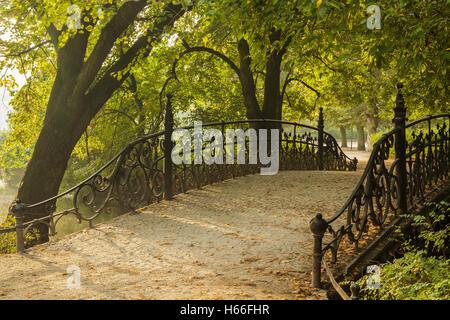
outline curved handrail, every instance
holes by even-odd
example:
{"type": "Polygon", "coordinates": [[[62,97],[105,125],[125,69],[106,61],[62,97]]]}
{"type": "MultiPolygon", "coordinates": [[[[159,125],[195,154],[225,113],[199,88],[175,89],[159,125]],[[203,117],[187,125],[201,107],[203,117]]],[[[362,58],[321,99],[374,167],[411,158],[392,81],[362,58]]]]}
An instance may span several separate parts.
{"type": "Polygon", "coordinates": [[[405,125],[405,129],[407,129],[418,124],[419,123],[426,121],[428,121],[439,118],[449,117],[450,115],[450,113],[442,113],[440,114],[432,115],[428,115],[427,117],[416,120],[409,123],[405,125]]]}
{"type": "MultiPolygon", "coordinates": [[[[173,132],[183,129],[190,130],[196,127],[191,125],[150,134],[142,137],[130,143],[105,164],[88,177],[76,185],[61,193],[48,199],[32,204],[21,203],[18,199],[10,211],[14,213],[25,212],[38,218],[20,224],[26,234],[31,227],[41,223],[47,225],[51,231],[50,235],[55,234],[55,225],[64,215],[75,214],[79,221],[84,220],[90,223],[114,201],[118,202],[121,208],[136,209],[137,204],[145,203],[149,204],[160,199],[165,189],[165,179],[161,166],[162,161],[168,154],[164,152],[165,144],[163,140],[173,132]],[[73,208],[54,214],[57,200],[72,193],[73,208]],[[84,217],[81,213],[80,204],[89,211],[89,217],[84,217]]],[[[318,169],[319,153],[322,149],[323,162],[330,170],[356,170],[356,160],[352,160],[345,154],[332,135],[318,128],[294,122],[268,119],[252,119],[250,120],[241,120],[213,122],[202,124],[202,128],[215,127],[221,127],[223,132],[225,126],[245,124],[251,127],[258,123],[272,124],[268,126],[260,126],[274,129],[273,124],[278,125],[281,130],[280,141],[280,155],[285,163],[280,163],[280,169],[318,169]],[[310,133],[302,133],[298,128],[324,133],[323,145],[319,145],[318,138],[313,138],[310,133]],[[294,126],[293,135],[284,131],[283,125],[294,126]]],[[[253,165],[249,163],[241,167],[225,165],[219,169],[214,166],[177,166],[173,165],[174,169],[174,174],[171,179],[176,188],[176,192],[184,192],[188,189],[222,180],[227,176],[232,177],[254,173],[260,168],[260,164],[253,165]]],[[[223,148],[234,148],[235,142],[230,146],[224,143],[223,148]]],[[[249,156],[246,152],[246,162],[249,156]]]]}
{"type": "MultiPolygon", "coordinates": [[[[391,151],[395,144],[395,140],[402,129],[396,128],[383,135],[373,146],[373,150],[363,174],[352,193],[343,206],[338,212],[328,219],[322,221],[333,238],[321,249],[323,254],[330,249],[332,254],[332,262],[336,262],[338,247],[345,234],[348,236],[349,241],[358,247],[358,241],[361,237],[367,231],[369,220],[376,226],[382,226],[389,215],[397,215],[399,208],[399,173],[397,173],[398,159],[394,159],[391,165],[386,164],[391,151]],[[333,227],[333,223],[345,214],[347,213],[346,222],[339,227],[333,227]]],[[[447,180],[450,169],[450,113],[444,113],[415,120],[405,125],[406,130],[425,122],[428,122],[428,132],[424,134],[421,128],[420,133],[412,132],[412,141],[406,141],[405,149],[407,170],[406,177],[408,205],[413,205],[416,201],[425,199],[425,187],[438,180],[447,180]],[[435,129],[431,129],[431,122],[435,118],[443,121],[442,125],[437,124],[435,129]]]]}
{"type": "Polygon", "coordinates": [[[134,146],[140,142],[156,137],[160,136],[164,134],[164,132],[160,132],[151,134],[134,141],[125,147],[110,160],[87,178],[82,181],[73,187],[55,196],[31,205],[26,205],[26,207],[30,209],[55,200],[64,196],[74,191],[78,188],[94,178],[96,176],[117,160],[121,156],[124,154],[134,146]]]}
{"type": "Polygon", "coordinates": [[[335,214],[330,218],[327,221],[328,224],[332,223],[342,215],[348,207],[354,197],[360,189],[372,168],[375,162],[376,157],[382,144],[384,143],[391,137],[395,134],[401,130],[398,129],[393,129],[387,133],[382,136],[373,146],[372,152],[370,156],[365,169],[360,179],[351,195],[347,200],[343,207],[335,214]]]}
{"type": "MultiPolygon", "coordinates": [[[[121,156],[126,153],[136,145],[147,140],[164,135],[165,131],[160,131],[160,132],[149,134],[137,139],[126,146],[110,160],[87,178],[82,181],[73,187],[53,197],[34,204],[26,205],[26,207],[30,209],[58,199],[74,191],[95,177],[113,163],[121,156]]],[[[229,125],[247,123],[275,123],[292,125],[305,128],[307,129],[319,131],[319,129],[315,127],[294,122],[268,119],[253,119],[249,120],[240,120],[213,122],[202,124],[202,127],[209,127],[223,125],[229,125]]],[[[343,155],[345,155],[346,159],[350,161],[355,160],[348,157],[338,144],[335,138],[328,132],[324,131],[324,133],[335,141],[343,155]]],[[[188,130],[196,128],[192,125],[190,126],[185,126],[176,128],[173,130],[188,130]]]]}

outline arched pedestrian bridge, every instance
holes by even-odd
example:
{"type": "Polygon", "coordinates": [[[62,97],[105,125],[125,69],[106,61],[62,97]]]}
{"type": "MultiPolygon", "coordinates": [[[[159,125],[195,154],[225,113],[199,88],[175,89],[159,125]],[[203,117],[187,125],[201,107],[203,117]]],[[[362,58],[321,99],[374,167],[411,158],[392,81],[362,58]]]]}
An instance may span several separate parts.
{"type": "MultiPolygon", "coordinates": [[[[345,155],[332,136],[323,131],[323,117],[316,128],[270,120],[240,121],[207,125],[223,132],[225,126],[281,128],[285,131],[280,137],[280,172],[276,175],[257,175],[263,163],[249,164],[248,141],[244,139],[246,164],[213,165],[199,164],[174,166],[169,160],[173,147],[169,138],[172,131],[169,103],[165,132],[148,136],[131,144],[95,174],[67,192],[37,204],[16,203],[12,210],[16,217],[16,227],[2,232],[13,231],[17,236],[18,250],[25,254],[0,256],[0,294],[1,298],[50,299],[59,298],[112,299],[325,299],[324,291],[310,288],[320,286],[321,259],[325,257],[331,262],[346,261],[367,245],[376,235],[376,229],[387,225],[402,212],[424,201],[430,192],[447,186],[449,163],[449,114],[432,116],[405,125],[405,111],[400,93],[396,106],[395,128],[376,143],[371,154],[355,154],[357,158],[369,160],[356,171],[356,162],[345,155]],[[25,237],[35,230],[49,230],[51,235],[62,216],[73,215],[81,220],[91,221],[111,208],[118,208],[130,212],[109,221],[47,243],[33,246],[25,237]],[[57,211],[59,198],[72,198],[73,208],[57,211]],[[69,288],[73,270],[81,274],[80,289],[69,288]]],[[[225,157],[230,147],[223,140],[225,157]]]]}

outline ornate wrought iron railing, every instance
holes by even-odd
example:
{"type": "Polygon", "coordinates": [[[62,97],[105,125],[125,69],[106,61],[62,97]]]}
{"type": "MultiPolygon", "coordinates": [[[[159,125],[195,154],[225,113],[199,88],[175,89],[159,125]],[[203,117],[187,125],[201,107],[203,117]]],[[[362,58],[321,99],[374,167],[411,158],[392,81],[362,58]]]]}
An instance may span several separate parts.
{"type": "Polygon", "coordinates": [[[361,179],[341,210],[325,221],[320,213],[311,221],[310,226],[314,237],[312,285],[319,289],[321,285],[321,272],[322,260],[327,252],[331,251],[331,263],[337,263],[339,246],[345,235],[358,251],[358,244],[363,235],[367,233],[370,223],[374,226],[383,227],[390,217],[395,217],[402,213],[407,213],[408,209],[419,203],[424,202],[427,194],[433,185],[448,182],[450,159],[450,136],[449,132],[450,118],[450,113],[431,116],[406,124],[406,110],[401,90],[403,85],[399,82],[394,119],[395,128],[374,144],[371,155],[361,179]],[[324,235],[328,230],[330,238],[323,246],[324,235]],[[410,138],[406,139],[408,133],[410,138]]]}
{"type": "MultiPolygon", "coordinates": [[[[258,159],[256,163],[250,163],[249,146],[251,142],[249,138],[245,137],[245,163],[226,164],[225,159],[228,153],[237,154],[237,149],[242,147],[234,137],[231,143],[223,141],[203,142],[201,146],[202,152],[214,156],[213,147],[221,144],[224,150],[221,156],[223,164],[217,163],[209,164],[205,162],[175,165],[172,160],[172,155],[177,153],[171,138],[174,131],[184,129],[194,136],[195,126],[173,129],[173,116],[170,95],[166,106],[165,127],[164,131],[145,136],[131,143],[95,173],[74,187],[56,196],[34,204],[26,204],[17,199],[10,209],[16,219],[17,252],[21,252],[34,243],[24,240],[26,235],[39,233],[35,230],[48,230],[48,235],[55,235],[58,222],[65,216],[74,215],[80,223],[86,220],[92,228],[93,221],[101,214],[113,210],[124,212],[132,211],[163,199],[170,199],[175,194],[227,179],[256,173],[263,165],[258,159]],[[57,201],[62,199],[71,199],[72,204],[71,208],[57,212],[57,201]]],[[[225,138],[226,129],[248,129],[258,127],[279,128],[279,164],[281,170],[356,170],[357,160],[348,158],[339,146],[333,136],[323,130],[323,111],[321,107],[318,128],[297,123],[267,119],[209,123],[201,126],[205,129],[218,129],[225,138]]],[[[194,153],[195,145],[190,144],[190,153],[194,153]]]]}

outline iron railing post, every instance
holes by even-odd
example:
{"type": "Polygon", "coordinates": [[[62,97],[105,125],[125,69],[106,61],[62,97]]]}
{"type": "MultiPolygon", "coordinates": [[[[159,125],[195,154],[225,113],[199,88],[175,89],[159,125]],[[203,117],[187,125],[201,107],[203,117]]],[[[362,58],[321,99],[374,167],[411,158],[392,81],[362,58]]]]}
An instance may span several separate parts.
{"type": "Polygon", "coordinates": [[[350,288],[351,292],[351,300],[359,300],[360,298],[360,288],[359,284],[355,283],[353,284],[352,284],[350,288]]]}
{"type": "Polygon", "coordinates": [[[396,106],[394,110],[395,114],[393,121],[396,127],[400,131],[396,133],[395,142],[395,156],[398,163],[397,165],[398,191],[399,208],[403,213],[407,213],[407,178],[406,155],[406,150],[407,146],[405,124],[407,120],[406,115],[406,110],[403,97],[401,90],[403,87],[403,83],[398,83],[397,86],[398,91],[396,99],[396,106]]]}
{"type": "Polygon", "coordinates": [[[322,249],[322,240],[327,227],[327,222],[323,219],[320,213],[310,221],[310,229],[313,234],[314,240],[313,250],[312,273],[312,287],[317,288],[321,288],[321,271],[322,249]]]}
{"type": "Polygon", "coordinates": [[[174,123],[171,99],[172,99],[172,94],[166,94],[167,100],[165,111],[164,128],[164,172],[164,199],[168,200],[172,199],[173,195],[172,174],[172,161],[171,157],[173,146],[172,138],[173,128],[174,123]]]}
{"type": "Polygon", "coordinates": [[[25,208],[20,199],[17,199],[14,203],[10,209],[10,212],[14,215],[15,219],[16,239],[16,252],[19,253],[23,253],[25,248],[24,231],[23,225],[24,221],[24,210],[25,208]]]}
{"type": "Polygon", "coordinates": [[[324,125],[323,108],[321,107],[319,108],[318,131],[318,164],[319,170],[324,170],[323,156],[324,144],[324,125]]]}

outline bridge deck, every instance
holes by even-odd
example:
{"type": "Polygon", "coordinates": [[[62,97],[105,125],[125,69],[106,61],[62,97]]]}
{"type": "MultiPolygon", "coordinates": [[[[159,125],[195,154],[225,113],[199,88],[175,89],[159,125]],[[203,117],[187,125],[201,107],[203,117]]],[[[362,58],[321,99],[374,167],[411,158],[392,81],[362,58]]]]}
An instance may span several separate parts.
{"type": "Polygon", "coordinates": [[[309,229],[309,220],[319,211],[327,217],[335,213],[349,197],[362,172],[284,171],[275,176],[263,176],[257,175],[230,180],[177,196],[170,202],[163,201],[145,208],[138,214],[128,214],[98,225],[94,229],[84,230],[50,243],[29,249],[26,254],[0,256],[0,299],[226,299],[324,299],[324,293],[310,289],[312,238],[309,229]],[[78,265],[81,270],[81,289],[67,289],[66,268],[70,265],[78,265]]]}

